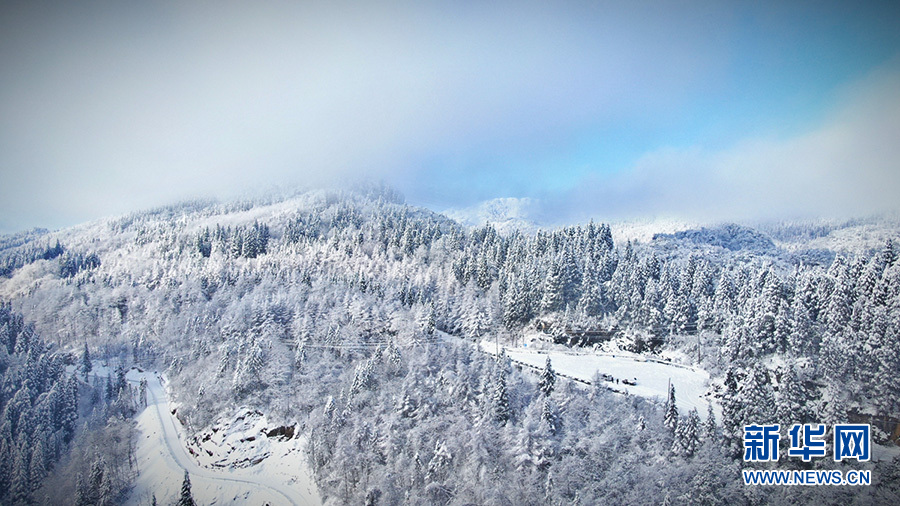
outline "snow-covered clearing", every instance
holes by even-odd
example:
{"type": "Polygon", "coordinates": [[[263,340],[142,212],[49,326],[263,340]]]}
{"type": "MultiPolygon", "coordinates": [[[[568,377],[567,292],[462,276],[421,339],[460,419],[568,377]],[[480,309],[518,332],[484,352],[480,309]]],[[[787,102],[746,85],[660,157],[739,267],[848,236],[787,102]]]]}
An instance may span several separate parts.
{"type": "MultiPolygon", "coordinates": [[[[200,504],[316,505],[321,503],[301,449],[302,439],[293,438],[276,444],[268,444],[258,457],[264,457],[257,464],[238,469],[229,466],[212,469],[202,466],[186,451],[181,424],[173,414],[160,377],[150,373],[141,373],[133,370],[128,373],[129,382],[138,383],[144,376],[148,382],[148,407],[136,418],[140,433],[137,449],[139,473],[127,504],[138,505],[150,504],[152,495],[162,504],[173,503],[179,496],[184,470],[189,471],[194,499],[200,504]]],[[[240,449],[239,453],[246,458],[247,449],[240,449]]],[[[258,444],[252,447],[258,451],[262,446],[258,444]]],[[[211,459],[203,459],[204,465],[211,459]]]]}
{"type": "MultiPolygon", "coordinates": [[[[676,404],[682,414],[686,414],[693,408],[697,409],[701,417],[705,419],[708,405],[711,399],[707,394],[710,376],[706,371],[666,362],[657,361],[640,355],[625,353],[618,354],[580,353],[572,351],[539,351],[500,345],[499,349],[504,350],[509,358],[514,361],[538,368],[544,368],[548,355],[554,370],[559,374],[590,383],[596,373],[613,377],[611,381],[604,380],[604,384],[614,390],[651,399],[666,400],[669,382],[675,386],[676,396],[676,404]],[[625,379],[636,384],[631,385],[624,383],[625,379]]],[[[494,354],[499,350],[495,342],[482,341],[481,346],[482,350],[494,354]]],[[[713,403],[714,408],[719,416],[717,405],[713,403]]]]}

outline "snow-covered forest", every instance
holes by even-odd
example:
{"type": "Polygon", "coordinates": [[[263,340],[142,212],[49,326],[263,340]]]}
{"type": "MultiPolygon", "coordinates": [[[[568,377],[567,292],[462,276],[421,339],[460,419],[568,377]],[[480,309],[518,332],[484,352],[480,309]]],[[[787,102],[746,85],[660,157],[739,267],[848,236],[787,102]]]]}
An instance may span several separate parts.
{"type": "MultiPolygon", "coordinates": [[[[877,219],[840,225],[784,224],[756,228],[728,225],[659,235],[644,243],[616,240],[615,226],[595,222],[551,230],[497,232],[491,225],[468,229],[439,214],[405,204],[398,193],[380,185],[347,190],[317,190],[247,201],[183,203],[52,232],[38,230],[1,239],[0,257],[0,503],[61,503],[108,504],[125,501],[137,470],[133,467],[134,415],[147,401],[124,377],[131,366],[164,372],[187,434],[200,433],[241,408],[252,408],[308,437],[305,449],[322,501],[331,504],[621,504],[896,503],[900,498],[900,381],[900,245],[900,226],[877,219]],[[747,487],[740,480],[743,425],[750,424],[835,423],[871,423],[876,458],[855,467],[874,471],[871,487],[747,487]],[[707,410],[679,409],[678,389],[657,399],[615,392],[599,377],[589,385],[564,378],[549,360],[541,372],[481,350],[483,339],[512,347],[636,354],[708,372],[707,410]],[[871,222],[879,237],[833,247],[824,237],[871,222]]],[[[821,458],[810,463],[785,458],[769,467],[783,469],[842,469],[848,465],[821,458]]]]}

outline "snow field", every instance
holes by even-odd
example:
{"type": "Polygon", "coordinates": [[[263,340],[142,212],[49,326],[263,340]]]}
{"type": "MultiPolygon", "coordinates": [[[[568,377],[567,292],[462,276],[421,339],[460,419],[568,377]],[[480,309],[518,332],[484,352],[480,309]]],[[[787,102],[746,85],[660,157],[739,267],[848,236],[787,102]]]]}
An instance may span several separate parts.
{"type": "MultiPolygon", "coordinates": [[[[295,438],[287,441],[290,445],[269,444],[236,449],[230,446],[222,446],[233,450],[198,460],[189,454],[184,445],[183,428],[173,413],[160,377],[151,373],[140,373],[132,369],[128,374],[129,382],[138,383],[144,376],[148,382],[148,407],[136,417],[140,434],[137,445],[138,475],[126,505],[148,505],[155,494],[158,504],[171,504],[177,500],[185,469],[190,473],[193,497],[198,504],[316,505],[321,503],[301,449],[304,440],[295,438]],[[255,461],[262,457],[257,464],[238,470],[230,465],[212,469],[202,466],[216,459],[221,462],[229,457],[246,458],[253,449],[258,450],[264,445],[268,448],[251,460],[255,461]]],[[[227,431],[233,436],[253,428],[239,423],[236,431],[227,431]]]]}
{"type": "MultiPolygon", "coordinates": [[[[695,407],[704,420],[711,398],[707,393],[710,377],[708,373],[702,370],[653,360],[640,355],[628,354],[581,354],[572,352],[527,350],[523,348],[499,346],[511,360],[538,368],[543,368],[549,355],[553,368],[557,373],[589,383],[597,373],[612,376],[613,381],[604,381],[605,385],[618,391],[664,402],[667,396],[669,382],[675,386],[676,404],[681,414],[685,415],[695,407]],[[637,384],[633,385],[624,384],[623,379],[637,384]]],[[[496,344],[488,341],[481,341],[481,349],[494,355],[497,350],[496,344]]],[[[720,418],[720,411],[717,405],[712,403],[716,416],[720,418]]]]}

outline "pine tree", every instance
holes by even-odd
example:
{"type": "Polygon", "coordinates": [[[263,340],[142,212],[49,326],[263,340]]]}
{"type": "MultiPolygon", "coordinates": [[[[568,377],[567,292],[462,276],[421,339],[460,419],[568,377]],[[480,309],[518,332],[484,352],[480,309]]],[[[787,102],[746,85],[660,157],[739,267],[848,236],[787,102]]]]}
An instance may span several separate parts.
{"type": "Polygon", "coordinates": [[[776,418],[780,424],[788,426],[795,423],[806,423],[809,418],[809,414],[806,408],[806,402],[809,396],[801,381],[797,376],[794,366],[790,364],[781,376],[778,393],[776,397],[776,418]]]}
{"type": "Polygon", "coordinates": [[[811,352],[815,352],[817,345],[814,341],[812,325],[812,319],[808,309],[799,292],[792,302],[790,313],[791,317],[791,321],[789,326],[790,332],[788,339],[787,352],[795,356],[800,356],[811,352]]]}
{"type": "Polygon", "coordinates": [[[887,415],[900,412],[900,384],[897,380],[897,373],[900,368],[900,331],[896,325],[900,325],[900,313],[895,313],[892,324],[888,326],[883,332],[877,332],[873,339],[877,345],[873,353],[876,365],[871,386],[874,399],[874,403],[880,414],[887,415]]]}
{"type": "Polygon", "coordinates": [[[90,492],[82,474],[78,472],[76,479],[74,502],[75,506],[92,506],[92,501],[90,496],[90,492]]]}
{"type": "Polygon", "coordinates": [[[144,377],[140,379],[139,390],[139,402],[141,406],[146,407],[148,404],[148,399],[147,395],[148,385],[147,379],[144,377]]]}
{"type": "Polygon", "coordinates": [[[503,314],[503,322],[507,329],[512,330],[529,319],[531,315],[530,314],[528,292],[526,284],[521,277],[513,276],[503,298],[504,303],[503,314]]]}
{"type": "MultiPolygon", "coordinates": [[[[20,443],[19,448],[14,452],[15,454],[13,461],[13,471],[11,483],[10,495],[12,504],[30,504],[32,501],[32,487],[33,483],[29,471],[29,449],[24,443],[20,443]]],[[[11,456],[4,456],[5,459],[11,456]]]]}
{"type": "Polygon", "coordinates": [[[852,312],[852,297],[851,282],[846,269],[842,269],[834,283],[834,289],[825,310],[825,320],[829,330],[836,335],[843,333],[850,319],[852,312]]]}
{"type": "Polygon", "coordinates": [[[550,267],[545,280],[543,288],[543,292],[540,305],[541,311],[546,314],[563,309],[564,305],[564,295],[563,297],[564,283],[563,274],[560,267],[556,261],[551,261],[550,267]]]}
{"type": "Polygon", "coordinates": [[[505,424],[510,418],[510,408],[505,371],[500,370],[496,376],[496,382],[493,394],[493,419],[501,424],[505,424]]]}
{"type": "Polygon", "coordinates": [[[87,342],[85,342],[79,370],[83,375],[86,383],[87,382],[88,374],[92,371],[93,367],[87,342]]]}
{"type": "Polygon", "coordinates": [[[668,401],[666,401],[663,425],[668,429],[671,434],[675,434],[678,424],[678,412],[676,404],[675,392],[675,388],[673,384],[670,384],[669,389],[668,401]]]}
{"type": "Polygon", "coordinates": [[[486,257],[483,254],[476,265],[476,274],[475,272],[476,284],[483,290],[487,290],[493,281],[493,274],[486,257]]]}
{"type": "Polygon", "coordinates": [[[791,330],[790,325],[791,321],[788,304],[785,300],[780,301],[778,311],[775,318],[774,339],[774,343],[776,348],[779,352],[783,352],[787,349],[791,334],[791,330]]]}
{"type": "Polygon", "coordinates": [[[724,384],[725,390],[722,401],[722,426],[725,443],[733,447],[740,441],[743,422],[742,415],[742,404],[739,391],[737,371],[732,367],[729,367],[726,371],[724,384]]]}
{"type": "Polygon", "coordinates": [[[770,267],[764,270],[761,275],[764,279],[762,287],[762,294],[753,304],[750,320],[753,326],[753,335],[761,353],[773,351],[777,348],[776,323],[781,302],[783,290],[780,279],[770,267]]]}
{"type": "Polygon", "coordinates": [[[98,455],[96,455],[93,464],[92,464],[88,480],[88,486],[91,491],[91,495],[95,502],[99,502],[99,494],[105,475],[105,461],[98,455]]]}
{"type": "Polygon", "coordinates": [[[765,424],[776,423],[774,395],[767,368],[758,362],[750,371],[741,386],[738,397],[742,407],[742,425],[753,424],[765,424]]]}
{"type": "Polygon", "coordinates": [[[708,402],[707,418],[704,424],[704,437],[706,441],[716,443],[719,438],[719,433],[718,426],[716,422],[715,415],[713,408],[713,404],[708,402]]]}
{"type": "Polygon", "coordinates": [[[559,418],[556,411],[556,408],[552,402],[548,397],[544,397],[542,408],[541,418],[542,422],[546,424],[547,428],[551,434],[555,434],[559,428],[559,418]]]}
{"type": "MultiPolygon", "coordinates": [[[[49,462],[48,458],[47,442],[39,436],[36,443],[31,451],[30,467],[29,472],[31,485],[34,486],[41,483],[48,471],[47,466],[49,462]]],[[[46,427],[40,426],[36,432],[38,434],[43,434],[47,432],[46,427]]]]}
{"type": "Polygon", "coordinates": [[[580,294],[580,290],[582,281],[578,266],[570,249],[566,249],[563,255],[561,266],[562,290],[563,300],[565,304],[575,304],[579,300],[580,294]]]}
{"type": "Polygon", "coordinates": [[[176,504],[176,506],[197,506],[192,496],[191,485],[189,475],[187,470],[185,470],[184,477],[181,489],[181,493],[179,499],[176,504]]]}
{"type": "Polygon", "coordinates": [[[817,421],[831,425],[841,423],[846,423],[848,420],[847,413],[846,392],[841,388],[829,384],[826,388],[821,400],[820,408],[817,414],[817,421]]]}
{"type": "Polygon", "coordinates": [[[597,270],[589,264],[586,264],[584,273],[582,277],[581,296],[578,301],[578,307],[588,315],[593,316],[599,315],[602,311],[603,301],[601,290],[601,285],[599,281],[597,270]]]}
{"type": "Polygon", "coordinates": [[[551,360],[548,355],[545,366],[540,376],[539,383],[539,388],[543,395],[548,396],[551,394],[554,389],[556,380],[556,374],[551,365],[551,360]]]}
{"type": "Polygon", "coordinates": [[[128,385],[125,371],[123,367],[120,365],[116,367],[115,373],[116,377],[115,390],[116,395],[124,391],[127,391],[128,385]]]}
{"type": "Polygon", "coordinates": [[[892,239],[888,238],[883,248],[881,253],[882,261],[886,267],[891,267],[896,260],[897,256],[892,239]]]}
{"type": "MultiPolygon", "coordinates": [[[[0,500],[6,495],[6,491],[10,490],[13,472],[12,463],[9,458],[0,459],[0,500]]],[[[10,428],[7,424],[3,424],[0,429],[0,455],[12,455],[14,447],[9,432],[10,428]]]]}
{"type": "Polygon", "coordinates": [[[696,408],[693,408],[687,417],[681,420],[677,427],[673,444],[672,451],[675,455],[679,455],[685,457],[692,457],[696,452],[700,445],[700,428],[701,422],[696,408]]]}

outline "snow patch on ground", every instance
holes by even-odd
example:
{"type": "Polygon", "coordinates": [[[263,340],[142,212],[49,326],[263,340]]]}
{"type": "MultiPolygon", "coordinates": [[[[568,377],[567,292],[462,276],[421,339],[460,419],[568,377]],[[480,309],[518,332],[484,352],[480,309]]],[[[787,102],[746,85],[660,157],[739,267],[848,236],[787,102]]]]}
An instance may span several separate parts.
{"type": "MultiPolygon", "coordinates": [[[[645,356],[625,352],[612,354],[551,350],[541,351],[500,345],[499,349],[504,350],[509,359],[539,368],[544,368],[548,355],[554,370],[563,375],[587,382],[591,382],[595,374],[606,375],[605,386],[621,392],[664,402],[667,396],[669,381],[675,386],[677,407],[682,414],[686,414],[695,407],[704,420],[711,401],[717,417],[721,417],[719,408],[710,393],[710,375],[704,370],[649,358],[645,356]]],[[[481,341],[481,350],[495,354],[498,348],[495,342],[481,341]]]]}
{"type": "MultiPolygon", "coordinates": [[[[269,431],[266,417],[258,411],[243,408],[231,417],[219,419],[213,426],[189,439],[187,446],[188,450],[200,464],[208,467],[243,468],[260,463],[272,454],[272,443],[266,435],[269,431]]],[[[293,427],[290,434],[293,435],[293,427]]]]}
{"type": "Polygon", "coordinates": [[[268,425],[261,413],[243,410],[244,417],[240,421],[241,411],[231,422],[218,424],[217,438],[210,437],[203,445],[187,445],[184,429],[174,415],[177,408],[168,402],[162,379],[159,375],[132,370],[128,374],[129,381],[137,385],[143,377],[148,380],[148,406],[136,418],[139,434],[136,450],[139,472],[126,505],[149,505],[154,494],[159,504],[172,504],[177,500],[185,469],[189,472],[195,501],[199,504],[227,504],[314,505],[322,504],[303,453],[305,441],[302,437],[282,438],[265,436],[264,442],[248,441],[249,437],[256,435],[268,425]],[[241,462],[246,463],[245,467],[237,467],[241,462]],[[212,453],[198,452],[198,448],[212,453]]]}
{"type": "Polygon", "coordinates": [[[270,424],[264,414],[247,408],[241,408],[233,416],[220,418],[214,425],[188,440],[186,449],[202,467],[226,469],[235,475],[250,478],[257,477],[274,477],[292,486],[305,487],[307,493],[315,494],[311,473],[308,472],[304,450],[306,438],[296,432],[296,426],[277,426],[270,424]]]}
{"type": "Polygon", "coordinates": [[[628,241],[638,241],[644,243],[650,243],[655,234],[671,234],[696,228],[702,225],[700,222],[696,222],[681,220],[674,218],[657,217],[653,218],[626,220],[610,223],[610,228],[615,244],[623,245],[628,241]]]}

